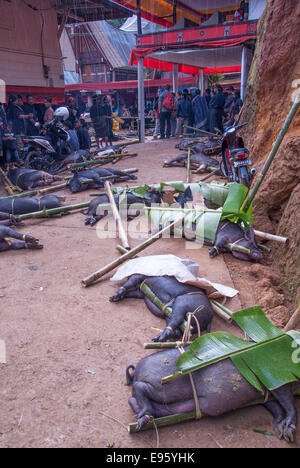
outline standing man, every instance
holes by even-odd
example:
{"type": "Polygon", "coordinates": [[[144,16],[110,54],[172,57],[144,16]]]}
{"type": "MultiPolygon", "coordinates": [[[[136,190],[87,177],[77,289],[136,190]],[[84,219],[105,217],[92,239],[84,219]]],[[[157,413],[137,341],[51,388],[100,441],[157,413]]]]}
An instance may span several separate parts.
{"type": "Polygon", "coordinates": [[[80,112],[78,108],[77,109],[75,99],[73,96],[69,98],[67,103],[68,105],[69,115],[69,119],[68,119],[72,124],[74,126],[76,119],[77,121],[80,117],[80,112]]]}
{"type": "Polygon", "coordinates": [[[166,85],[164,89],[166,89],[160,94],[159,101],[159,108],[160,130],[160,139],[170,138],[171,132],[171,114],[174,107],[174,101],[172,93],[170,91],[171,88],[170,85],[166,85]],[[167,125],[167,130],[166,128],[167,125]]]}
{"type": "Polygon", "coordinates": [[[230,109],[234,99],[234,89],[231,85],[229,88],[226,88],[226,91],[228,91],[228,95],[225,101],[224,112],[226,117],[229,116],[230,109]]]}
{"type": "Polygon", "coordinates": [[[49,124],[54,118],[54,111],[52,107],[52,98],[48,97],[46,97],[44,102],[45,108],[46,108],[43,119],[44,120],[44,124],[49,124]]]}
{"type": "Polygon", "coordinates": [[[37,136],[39,133],[39,126],[38,117],[36,109],[34,105],[34,99],[32,95],[28,94],[26,97],[26,101],[23,106],[24,114],[28,116],[26,123],[26,132],[27,136],[37,136]]]}
{"type": "Polygon", "coordinates": [[[216,129],[219,129],[222,134],[223,132],[223,124],[222,119],[224,111],[225,99],[222,86],[217,83],[214,87],[214,94],[210,101],[209,108],[209,131],[212,133],[216,133],[216,129]]]}
{"type": "Polygon", "coordinates": [[[20,107],[18,103],[18,97],[15,95],[11,95],[9,99],[9,105],[7,111],[7,121],[12,121],[12,130],[16,138],[18,150],[22,147],[22,140],[21,136],[25,136],[25,122],[34,116],[31,114],[25,115],[23,108],[20,107]]]}
{"type": "Polygon", "coordinates": [[[208,108],[206,99],[203,95],[202,97],[199,89],[196,90],[196,95],[193,100],[192,102],[192,106],[194,115],[194,125],[195,127],[203,130],[207,130],[208,124],[207,126],[208,120],[208,108]]]}
{"type": "Polygon", "coordinates": [[[176,138],[183,136],[184,132],[183,125],[189,126],[189,120],[193,111],[192,110],[192,106],[187,89],[186,88],[183,92],[183,96],[182,98],[178,100],[177,107],[177,111],[176,113],[177,119],[176,138]]]}

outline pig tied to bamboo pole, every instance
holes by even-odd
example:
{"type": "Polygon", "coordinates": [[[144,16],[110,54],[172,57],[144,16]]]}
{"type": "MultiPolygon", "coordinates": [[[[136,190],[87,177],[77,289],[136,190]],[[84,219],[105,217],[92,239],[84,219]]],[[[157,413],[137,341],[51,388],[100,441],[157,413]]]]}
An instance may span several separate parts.
{"type": "Polygon", "coordinates": [[[91,285],[97,281],[101,278],[106,274],[110,272],[122,264],[126,261],[132,258],[137,254],[141,252],[161,238],[162,238],[165,233],[170,232],[175,226],[183,221],[188,213],[186,213],[173,223],[163,229],[130,251],[99,270],[94,273],[86,278],[82,280],[82,286],[87,287],[91,285]]]}

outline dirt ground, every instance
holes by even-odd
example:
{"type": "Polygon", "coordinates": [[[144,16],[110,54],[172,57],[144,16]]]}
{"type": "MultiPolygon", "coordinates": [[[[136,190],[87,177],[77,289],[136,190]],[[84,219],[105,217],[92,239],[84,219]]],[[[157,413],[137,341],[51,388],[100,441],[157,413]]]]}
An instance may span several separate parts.
{"type": "MultiPolygon", "coordinates": [[[[0,365],[0,447],[92,447],[155,448],[157,444],[155,432],[146,432],[130,436],[127,431],[127,424],[136,420],[127,402],[132,390],[125,385],[125,368],[151,352],[143,350],[143,343],[148,342],[165,325],[150,313],[142,301],[128,300],[116,305],[109,302],[108,298],[117,287],[106,279],[93,287],[85,289],[81,287],[81,279],[118,257],[115,239],[98,239],[95,228],[84,226],[84,216],[79,213],[67,217],[27,222],[20,232],[29,232],[40,239],[44,246],[44,251],[5,252],[1,254],[0,299],[0,339],[5,340],[7,348],[7,365],[0,365]]],[[[234,412],[223,416],[159,429],[159,442],[161,448],[290,447],[286,442],[280,442],[276,437],[259,434],[253,430],[273,432],[272,418],[263,407],[255,407],[234,412]]],[[[179,168],[162,169],[162,161],[178,153],[173,140],[162,142],[151,142],[129,148],[139,153],[139,158],[128,159],[117,164],[118,168],[138,167],[138,184],[159,182],[165,180],[185,180],[186,170],[179,168]]],[[[200,250],[185,250],[185,241],[165,239],[145,250],[146,255],[171,253],[198,261],[202,259],[201,270],[209,272],[209,279],[220,280],[220,265],[225,266],[222,259],[209,260],[206,246],[200,250]]],[[[240,302],[242,307],[255,305],[255,279],[250,274],[251,266],[227,255],[225,260],[228,267],[225,277],[240,291],[240,302]]],[[[90,200],[89,191],[73,195],[65,190],[66,204],[90,200]]],[[[213,329],[229,329],[221,319],[214,318],[213,329]]],[[[132,246],[137,245],[142,239],[131,240],[132,246]]],[[[293,447],[300,447],[299,434],[293,447]]],[[[271,257],[264,262],[272,267],[271,257]]]]}

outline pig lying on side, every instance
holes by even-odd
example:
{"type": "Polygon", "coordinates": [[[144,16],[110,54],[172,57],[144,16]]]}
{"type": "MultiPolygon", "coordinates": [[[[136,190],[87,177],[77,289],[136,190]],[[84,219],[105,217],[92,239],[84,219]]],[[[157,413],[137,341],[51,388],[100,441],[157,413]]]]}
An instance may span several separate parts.
{"type": "MultiPolygon", "coordinates": [[[[132,396],[129,400],[129,404],[138,418],[137,429],[141,429],[152,417],[156,418],[195,411],[195,402],[189,376],[185,375],[174,379],[165,384],[161,384],[162,378],[174,374],[177,370],[176,363],[180,355],[179,349],[172,349],[150,355],[138,362],[136,368],[132,365],[128,367],[126,373],[128,385],[133,382],[132,396]],[[133,374],[129,371],[133,370],[133,374]]],[[[261,393],[249,384],[235,367],[231,360],[227,359],[221,362],[213,364],[192,373],[201,413],[207,416],[216,417],[228,412],[250,405],[261,398],[261,393]]],[[[274,428],[279,439],[284,439],[288,442],[294,442],[297,423],[297,412],[292,391],[294,387],[299,386],[299,383],[283,386],[271,392],[274,400],[262,404],[274,417],[274,428]]]]}

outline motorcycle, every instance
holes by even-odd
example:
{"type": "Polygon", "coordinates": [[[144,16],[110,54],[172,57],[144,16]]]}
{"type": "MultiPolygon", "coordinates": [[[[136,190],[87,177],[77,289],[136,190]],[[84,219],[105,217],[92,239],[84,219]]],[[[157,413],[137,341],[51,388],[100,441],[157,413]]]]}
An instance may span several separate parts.
{"type": "Polygon", "coordinates": [[[24,146],[21,150],[21,157],[25,163],[25,167],[30,169],[41,170],[53,174],[57,173],[63,166],[63,160],[72,152],[68,145],[70,138],[68,132],[64,129],[63,124],[59,118],[55,117],[53,121],[48,124],[43,126],[41,130],[41,135],[37,136],[23,138],[23,142],[24,146]]]}
{"type": "Polygon", "coordinates": [[[220,165],[220,169],[223,176],[228,179],[229,182],[236,182],[249,187],[252,179],[256,172],[254,168],[250,170],[249,167],[252,163],[251,159],[249,159],[249,150],[245,147],[243,139],[237,136],[237,131],[248,124],[248,122],[242,124],[230,127],[226,129],[222,137],[222,159],[220,165]]]}

